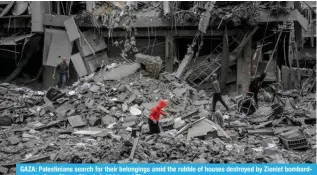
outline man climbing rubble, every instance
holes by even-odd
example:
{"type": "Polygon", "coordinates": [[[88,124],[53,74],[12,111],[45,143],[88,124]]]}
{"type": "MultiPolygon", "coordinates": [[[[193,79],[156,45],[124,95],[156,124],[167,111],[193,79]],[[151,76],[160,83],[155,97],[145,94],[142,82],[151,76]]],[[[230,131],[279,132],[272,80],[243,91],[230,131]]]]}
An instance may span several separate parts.
{"type": "Polygon", "coordinates": [[[226,105],[222,98],[221,93],[219,81],[217,79],[217,74],[214,74],[211,76],[212,88],[214,92],[213,97],[212,108],[212,112],[215,112],[216,103],[219,101],[220,101],[222,105],[226,108],[227,112],[229,109],[227,105],[226,105]]]}
{"type": "Polygon", "coordinates": [[[65,87],[67,81],[69,77],[69,66],[68,66],[66,57],[62,57],[62,62],[57,65],[54,70],[53,77],[54,80],[55,78],[55,74],[57,71],[58,75],[58,82],[57,84],[59,88],[65,87]]]}
{"type": "Polygon", "coordinates": [[[158,139],[160,131],[159,122],[160,115],[166,115],[166,113],[161,110],[167,105],[167,102],[164,100],[159,100],[159,101],[156,106],[153,107],[150,112],[149,116],[149,120],[148,120],[150,132],[151,134],[155,134],[154,142],[155,141],[158,139]]]}
{"type": "Polygon", "coordinates": [[[262,86],[263,81],[265,78],[267,74],[265,72],[261,74],[260,77],[258,77],[252,80],[249,86],[249,92],[253,93],[253,97],[256,104],[258,107],[258,94],[262,86]]]}

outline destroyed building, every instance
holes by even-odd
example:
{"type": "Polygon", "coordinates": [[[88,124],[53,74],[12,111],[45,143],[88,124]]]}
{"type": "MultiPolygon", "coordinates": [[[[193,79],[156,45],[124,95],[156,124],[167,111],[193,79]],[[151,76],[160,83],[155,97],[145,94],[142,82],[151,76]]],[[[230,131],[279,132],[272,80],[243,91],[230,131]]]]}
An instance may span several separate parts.
{"type": "MultiPolygon", "coordinates": [[[[0,85],[2,122],[10,123],[3,137],[8,140],[2,143],[15,150],[5,149],[0,150],[0,156],[9,158],[0,163],[2,167],[10,168],[14,162],[35,159],[34,161],[99,162],[123,162],[129,155],[133,144],[129,142],[122,142],[122,136],[126,136],[136,127],[141,127],[143,132],[147,127],[142,117],[147,117],[150,109],[158,99],[165,98],[173,101],[167,110],[173,115],[162,122],[166,132],[158,144],[150,145],[143,136],[136,151],[134,147],[135,161],[156,162],[268,162],[316,162],[311,152],[316,150],[315,100],[311,94],[316,92],[315,82],[316,48],[316,2],[283,1],[269,2],[236,2],[214,1],[159,2],[67,1],[34,1],[30,2],[2,1],[0,5],[0,73],[5,83],[0,85]],[[268,72],[264,84],[278,83],[283,94],[282,106],[269,103],[261,107],[247,119],[235,114],[238,99],[248,90],[249,81],[263,72],[268,72]],[[213,73],[220,75],[220,83],[230,107],[230,114],[224,115],[230,126],[224,127],[210,119],[209,112],[211,84],[208,80],[213,73]],[[32,82],[41,82],[44,90],[56,85],[52,77],[55,66],[60,62],[59,56],[67,56],[70,67],[70,77],[69,86],[65,92],[52,88],[45,93],[15,86],[9,83],[22,78],[24,86],[32,82]],[[43,146],[44,140],[38,132],[43,132],[52,142],[43,146]],[[68,140],[73,143],[62,148],[55,142],[68,140]],[[25,153],[34,145],[41,145],[39,149],[29,154],[25,153]],[[12,128],[11,123],[22,125],[24,129],[12,128]],[[297,136],[292,138],[297,144],[290,146],[290,135],[297,136]],[[83,140],[82,135],[92,136],[94,139],[83,140]],[[72,148],[84,150],[79,156],[72,148]],[[301,152],[290,151],[294,148],[307,149],[301,152]],[[77,130],[73,128],[89,126],[89,129],[77,130]],[[58,93],[60,96],[51,97],[46,94],[58,93]],[[305,140],[299,130],[305,130],[305,140]],[[196,139],[213,140],[207,143],[196,139]],[[35,138],[38,142],[31,142],[29,138],[35,138]],[[96,126],[109,127],[105,129],[95,128],[96,126]],[[307,95],[298,100],[298,95],[307,95]],[[148,147],[156,150],[150,153],[148,147]],[[293,127],[285,129],[286,124],[293,127]],[[107,144],[100,146],[99,141],[107,144]],[[243,156],[238,159],[235,155],[243,156]],[[191,142],[181,140],[185,138],[191,142]],[[185,152],[183,156],[180,150],[185,152]]],[[[265,102],[265,96],[260,101],[265,102]]]]}
{"type": "MultiPolygon", "coordinates": [[[[19,73],[24,72],[36,78],[43,74],[44,88],[54,85],[51,76],[53,69],[59,61],[58,56],[65,56],[70,58],[72,84],[78,78],[92,73],[98,67],[116,62],[124,61],[121,55],[130,49],[137,53],[160,57],[163,61],[163,70],[170,72],[176,72],[179,66],[183,69],[178,76],[189,83],[194,87],[208,91],[210,84],[205,82],[206,78],[213,72],[221,73],[221,86],[226,88],[226,92],[241,94],[246,88],[249,78],[268,68],[269,74],[266,81],[272,82],[281,81],[289,76],[276,77],[278,71],[283,72],[283,66],[299,69],[295,72],[306,72],[302,68],[313,68],[315,64],[315,25],[315,4],[311,2],[279,2],[272,4],[267,2],[243,3],[212,2],[207,4],[202,2],[65,2],[12,2],[6,1],[0,3],[2,11],[0,18],[2,22],[1,31],[1,54],[5,58],[10,60],[1,71],[7,82],[11,82],[19,73]],[[37,37],[41,40],[33,44],[40,44],[31,56],[20,53],[31,52],[27,47],[32,44],[31,40],[37,37]],[[189,45],[193,45],[193,54],[187,54],[189,45]],[[222,54],[224,49],[228,49],[229,56],[222,54]],[[127,39],[132,40],[135,46],[126,43],[127,39]],[[226,47],[223,41],[228,42],[226,47]],[[185,67],[181,66],[182,61],[185,67]],[[227,59],[223,59],[224,55],[227,59]]],[[[302,85],[303,81],[294,83],[302,85]]]]}

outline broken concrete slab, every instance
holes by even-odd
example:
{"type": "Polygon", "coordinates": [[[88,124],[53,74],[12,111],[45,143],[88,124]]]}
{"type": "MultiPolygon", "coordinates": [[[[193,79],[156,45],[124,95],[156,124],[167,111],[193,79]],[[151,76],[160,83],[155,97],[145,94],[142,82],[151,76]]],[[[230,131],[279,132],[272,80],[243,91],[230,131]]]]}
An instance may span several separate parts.
{"type": "Polygon", "coordinates": [[[146,133],[150,132],[149,126],[147,125],[142,125],[141,129],[142,133],[146,133]]]}
{"type": "MultiPolygon", "coordinates": [[[[70,58],[73,45],[72,47],[72,45],[68,38],[67,32],[64,30],[52,30],[53,32],[52,40],[51,42],[47,60],[45,63],[42,64],[49,66],[53,66],[54,67],[58,65],[61,61],[59,57],[61,57],[63,56],[67,58],[70,58]]],[[[67,60],[68,62],[69,65],[69,60],[67,60]]]]}
{"type": "Polygon", "coordinates": [[[100,86],[98,85],[94,85],[90,87],[89,91],[96,93],[100,91],[100,86]]]}
{"type": "Polygon", "coordinates": [[[273,121],[266,121],[268,122],[264,122],[259,125],[255,126],[254,129],[258,129],[263,128],[271,124],[272,124],[273,121]]]}
{"type": "Polygon", "coordinates": [[[174,119],[171,117],[168,118],[164,118],[160,119],[160,123],[163,128],[167,127],[171,127],[172,130],[175,123],[174,119]]]}
{"type": "Polygon", "coordinates": [[[106,69],[101,70],[94,78],[95,81],[98,82],[109,80],[118,80],[122,78],[126,77],[134,73],[140,68],[140,64],[138,63],[135,63],[131,64],[121,65],[115,68],[111,69],[107,71],[106,69]]]}
{"type": "Polygon", "coordinates": [[[208,132],[212,132],[216,130],[214,127],[215,126],[210,123],[212,122],[208,122],[209,120],[207,119],[203,119],[205,120],[202,120],[193,125],[191,128],[189,128],[187,136],[187,139],[191,139],[191,138],[199,136],[203,136],[207,135],[208,132]]]}
{"type": "Polygon", "coordinates": [[[80,38],[80,35],[76,24],[73,17],[70,17],[68,20],[64,21],[64,23],[68,36],[70,42],[76,41],[75,40],[80,38]]]}
{"type": "Polygon", "coordinates": [[[82,77],[87,75],[88,73],[88,71],[87,70],[84,62],[83,59],[79,53],[77,53],[75,54],[70,57],[72,62],[79,77],[82,77]]]}
{"type": "Polygon", "coordinates": [[[73,109],[72,109],[65,115],[70,116],[72,116],[76,114],[76,111],[73,109]]]}
{"type": "Polygon", "coordinates": [[[8,139],[11,145],[16,145],[21,142],[21,139],[17,137],[12,137],[8,138],[8,139]]]}
{"type": "Polygon", "coordinates": [[[99,54],[89,56],[85,58],[86,60],[87,66],[88,64],[88,69],[92,72],[97,72],[95,71],[99,69],[99,68],[103,66],[109,62],[109,58],[108,57],[107,52],[102,52],[104,53],[97,53],[99,54]]]}
{"type": "Polygon", "coordinates": [[[138,121],[140,118],[137,116],[135,116],[131,115],[133,116],[128,116],[124,118],[124,121],[127,122],[134,121],[138,121]]]}
{"type": "Polygon", "coordinates": [[[188,90],[184,88],[175,88],[177,89],[173,90],[173,94],[174,93],[177,98],[178,96],[178,98],[183,96],[183,94],[188,90]]]}
{"type": "Polygon", "coordinates": [[[122,111],[125,112],[128,110],[128,105],[125,103],[123,103],[122,106],[122,111]]]}
{"type": "Polygon", "coordinates": [[[109,115],[105,115],[107,116],[102,117],[102,124],[104,125],[108,125],[116,122],[117,121],[116,118],[113,117],[109,115]]]}
{"type": "Polygon", "coordinates": [[[195,105],[197,106],[209,104],[209,101],[207,100],[203,100],[199,101],[195,101],[194,104],[195,105]]]}
{"type": "Polygon", "coordinates": [[[9,169],[2,166],[0,166],[0,174],[7,174],[9,171],[9,169]]]}
{"type": "Polygon", "coordinates": [[[73,105],[72,106],[69,102],[65,102],[65,103],[56,109],[56,113],[57,113],[61,116],[66,116],[66,112],[74,108],[73,105]]]}
{"type": "Polygon", "coordinates": [[[78,135],[85,135],[94,136],[103,132],[104,130],[95,131],[94,129],[93,131],[91,130],[86,131],[88,130],[80,130],[82,131],[77,131],[73,132],[73,134],[78,135]]]}
{"type": "Polygon", "coordinates": [[[8,90],[8,88],[2,87],[0,85],[0,94],[3,95],[7,94],[8,90]]]}
{"type": "Polygon", "coordinates": [[[193,52],[192,54],[191,47],[192,46],[188,46],[191,48],[187,49],[189,50],[187,53],[179,66],[179,67],[176,72],[175,75],[178,79],[180,79],[184,73],[188,65],[191,61],[193,57],[193,52]]]}
{"type": "Polygon", "coordinates": [[[135,121],[132,121],[124,123],[123,122],[122,126],[125,127],[125,128],[134,126],[136,124],[135,121]]]}
{"type": "Polygon", "coordinates": [[[101,36],[99,32],[95,32],[92,30],[87,30],[89,31],[81,32],[80,33],[80,41],[81,45],[80,46],[84,56],[86,57],[87,56],[95,53],[99,51],[103,50],[107,48],[107,46],[105,42],[103,37],[101,36]],[[94,50],[91,50],[92,49],[94,50]]]}
{"type": "Polygon", "coordinates": [[[83,120],[81,115],[75,115],[77,116],[72,116],[67,118],[69,123],[70,123],[71,126],[75,128],[76,127],[81,127],[86,125],[87,123],[84,121],[83,120]]]}
{"type": "Polygon", "coordinates": [[[109,110],[108,110],[104,107],[100,105],[98,105],[97,109],[98,109],[108,114],[110,113],[109,110]]]}
{"type": "Polygon", "coordinates": [[[138,116],[142,114],[142,111],[137,108],[133,106],[132,105],[129,109],[130,114],[133,115],[138,116]]]}
{"type": "Polygon", "coordinates": [[[185,119],[193,116],[194,115],[198,114],[199,110],[197,109],[195,110],[194,110],[188,113],[181,117],[183,118],[181,119],[185,119]]]}
{"type": "Polygon", "coordinates": [[[88,122],[90,126],[96,126],[100,124],[101,124],[101,119],[100,118],[95,116],[92,116],[88,118],[88,122]]]}
{"type": "Polygon", "coordinates": [[[256,112],[251,115],[256,116],[260,116],[258,117],[264,116],[268,116],[272,114],[273,112],[272,108],[270,107],[261,106],[256,112]]]}
{"type": "Polygon", "coordinates": [[[310,119],[311,118],[317,119],[316,118],[316,110],[315,110],[311,111],[310,119]]]}

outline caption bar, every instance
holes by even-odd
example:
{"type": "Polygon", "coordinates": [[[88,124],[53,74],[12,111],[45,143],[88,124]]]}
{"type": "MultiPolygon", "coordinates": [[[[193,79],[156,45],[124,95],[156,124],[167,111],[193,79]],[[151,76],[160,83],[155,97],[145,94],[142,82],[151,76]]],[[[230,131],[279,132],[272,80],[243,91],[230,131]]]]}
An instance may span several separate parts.
{"type": "Polygon", "coordinates": [[[206,175],[211,173],[216,174],[226,174],[230,173],[239,175],[240,174],[288,174],[298,174],[317,175],[317,164],[16,164],[16,174],[19,175],[147,175],[145,174],[154,175],[158,175],[162,173],[166,175],[185,174],[201,173],[205,173],[206,175]]]}

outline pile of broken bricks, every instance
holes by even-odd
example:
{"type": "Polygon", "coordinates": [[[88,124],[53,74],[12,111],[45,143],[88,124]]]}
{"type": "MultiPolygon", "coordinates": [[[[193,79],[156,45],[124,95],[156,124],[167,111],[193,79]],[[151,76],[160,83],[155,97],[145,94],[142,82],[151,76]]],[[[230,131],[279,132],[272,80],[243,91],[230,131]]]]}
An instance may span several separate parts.
{"type": "MultiPolygon", "coordinates": [[[[283,107],[282,112],[276,113],[276,109],[265,103],[251,116],[236,115],[237,103],[233,98],[226,97],[225,101],[230,107],[230,111],[223,115],[224,122],[217,122],[213,119],[215,115],[209,113],[211,101],[204,91],[198,91],[187,84],[179,81],[172,75],[168,73],[161,73],[158,79],[151,79],[145,70],[134,70],[122,77],[106,81],[101,81],[95,78],[100,72],[80,79],[69,88],[62,90],[51,88],[46,92],[39,91],[4,83],[0,85],[0,123],[1,127],[0,170],[14,172],[14,163],[19,162],[104,162],[121,163],[129,161],[136,162],[182,162],[217,163],[250,162],[254,163],[267,162],[316,162],[315,156],[311,156],[312,150],[316,150],[316,113],[312,103],[315,97],[309,95],[297,102],[294,109],[294,102],[289,106],[283,107]],[[163,131],[155,144],[152,140],[152,136],[148,134],[147,118],[150,110],[159,99],[165,99],[169,101],[165,110],[169,115],[160,121],[163,131]],[[128,159],[133,145],[131,138],[131,131],[138,127],[142,132],[133,159],[128,159]],[[299,150],[291,148],[287,141],[293,139],[297,140],[294,135],[307,138],[303,148],[299,150]]],[[[120,71],[118,66],[106,71],[120,71]]],[[[217,109],[225,109],[217,104],[217,109]]]]}

